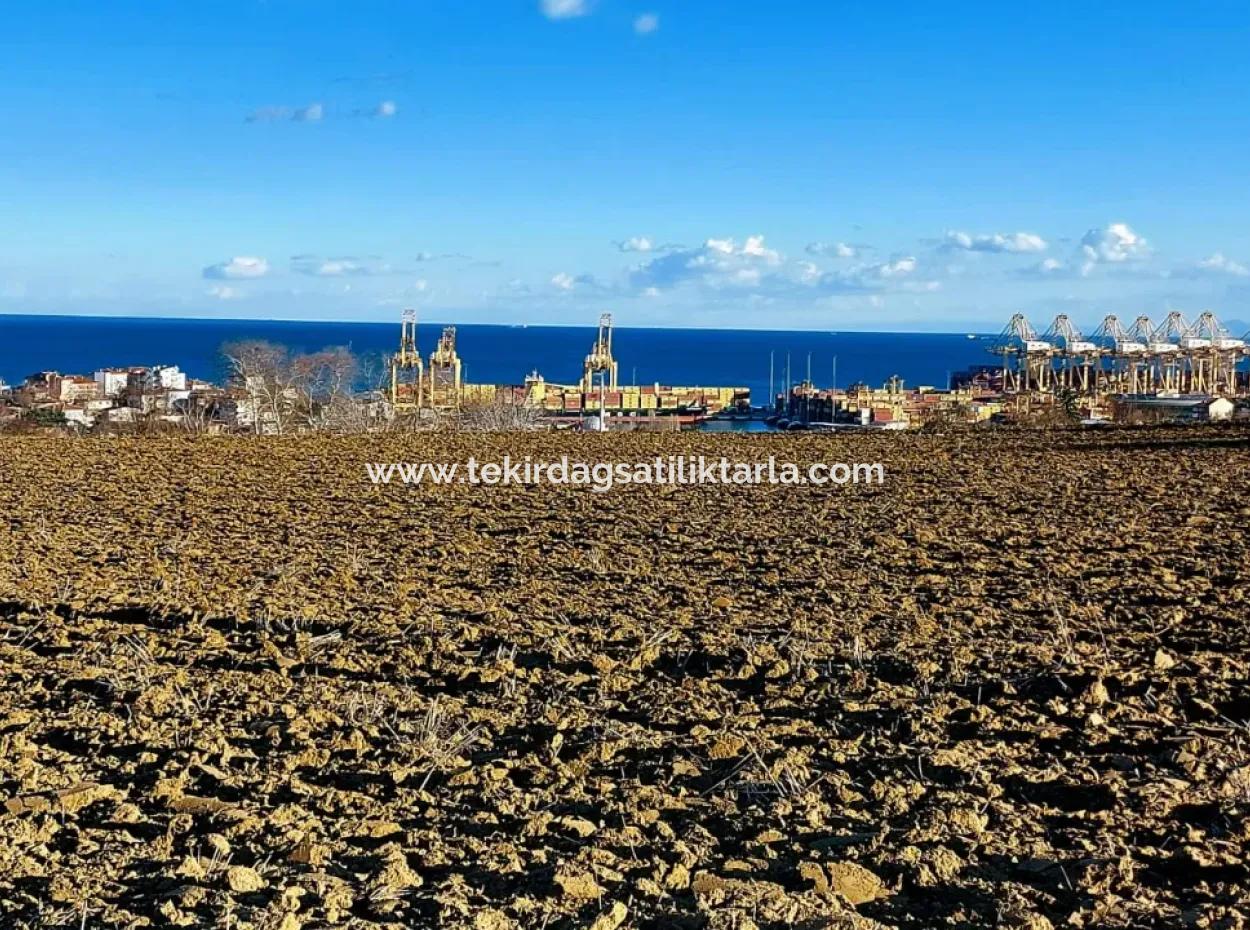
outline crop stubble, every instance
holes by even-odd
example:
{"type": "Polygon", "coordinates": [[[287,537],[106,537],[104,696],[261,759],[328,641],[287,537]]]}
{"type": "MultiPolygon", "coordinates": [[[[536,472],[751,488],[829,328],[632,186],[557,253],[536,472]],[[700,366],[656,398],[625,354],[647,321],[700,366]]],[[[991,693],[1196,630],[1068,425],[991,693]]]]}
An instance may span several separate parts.
{"type": "Polygon", "coordinates": [[[327,926],[740,928],[763,927],[1245,927],[1250,890],[1250,686],[1246,678],[1250,431],[1237,428],[932,436],[533,435],[0,441],[0,923],[7,927],[211,926],[281,930],[327,926]],[[632,461],[665,454],[885,463],[884,487],[630,487],[599,495],[587,489],[369,486],[363,462],[564,455],[632,461]]]}

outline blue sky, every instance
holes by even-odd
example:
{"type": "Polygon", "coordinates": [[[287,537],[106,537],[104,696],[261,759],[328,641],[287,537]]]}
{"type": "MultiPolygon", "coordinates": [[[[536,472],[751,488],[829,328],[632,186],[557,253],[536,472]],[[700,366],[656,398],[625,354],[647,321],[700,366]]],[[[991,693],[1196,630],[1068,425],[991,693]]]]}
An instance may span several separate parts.
{"type": "Polygon", "coordinates": [[[414,305],[426,321],[583,323],[610,308],[623,324],[824,329],[996,330],[1017,309],[1041,324],[1060,311],[1088,324],[1104,315],[1213,310],[1222,317],[1250,320],[1250,15],[1244,2],[1002,4],[667,0],[415,0],[404,2],[289,0],[54,2],[9,8],[0,51],[0,312],[385,320],[414,305]]]}

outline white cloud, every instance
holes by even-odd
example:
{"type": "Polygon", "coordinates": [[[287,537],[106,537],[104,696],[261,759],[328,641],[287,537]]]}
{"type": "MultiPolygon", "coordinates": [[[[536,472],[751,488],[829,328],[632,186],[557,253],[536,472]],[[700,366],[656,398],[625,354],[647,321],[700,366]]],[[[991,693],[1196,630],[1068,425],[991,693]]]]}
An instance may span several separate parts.
{"type": "Polygon", "coordinates": [[[634,21],[633,26],[635,33],[641,36],[649,35],[657,31],[659,27],[659,18],[657,14],[653,13],[646,13],[637,17],[634,21]]]}
{"type": "Polygon", "coordinates": [[[386,274],[392,270],[388,266],[372,259],[338,258],[321,258],[309,255],[294,256],[291,264],[292,270],[302,274],[320,277],[338,277],[386,274]]]}
{"type": "Polygon", "coordinates": [[[269,273],[269,263],[265,258],[246,256],[236,256],[228,261],[209,266],[203,269],[203,277],[210,279],[252,279],[262,277],[269,273]]]}
{"type": "Polygon", "coordinates": [[[1033,253],[1045,251],[1048,246],[1047,241],[1037,234],[1025,232],[1003,233],[984,235],[975,235],[960,231],[947,231],[944,243],[947,248],[992,253],[1033,253]]]}
{"type": "Polygon", "coordinates": [[[370,118],[385,119],[395,116],[398,111],[397,104],[391,100],[384,100],[373,106],[348,110],[328,111],[322,102],[315,102],[302,107],[280,106],[267,106],[256,109],[247,118],[247,122],[271,123],[287,121],[313,123],[320,122],[327,118],[370,118]]]}
{"type": "Polygon", "coordinates": [[[766,246],[764,236],[750,236],[741,244],[730,238],[708,238],[701,247],[674,250],[649,259],[633,269],[629,278],[633,293],[646,294],[689,286],[726,294],[742,292],[754,299],[808,301],[833,295],[881,292],[929,293],[942,287],[938,282],[919,278],[920,264],[915,255],[896,256],[887,261],[860,265],[847,269],[824,271],[812,261],[788,261],[782,254],[766,246]]]}
{"type": "Polygon", "coordinates": [[[1052,278],[1061,277],[1068,274],[1071,270],[1066,263],[1053,257],[1048,257],[1035,264],[1022,269],[1017,273],[1026,277],[1047,277],[1052,278]]]}
{"type": "Polygon", "coordinates": [[[805,250],[809,255],[844,259],[855,258],[861,254],[861,248],[841,242],[834,243],[814,242],[807,245],[805,250]]]}
{"type": "Polygon", "coordinates": [[[619,251],[624,252],[650,252],[654,250],[655,246],[653,242],[649,237],[643,236],[635,236],[616,243],[619,251]]]}
{"type": "Polygon", "coordinates": [[[1087,275],[1097,264],[1120,264],[1144,258],[1149,255],[1149,248],[1146,240],[1134,231],[1126,223],[1118,222],[1110,224],[1103,228],[1090,229],[1081,239],[1081,253],[1084,262],[1082,272],[1087,275]]]}
{"type": "Polygon", "coordinates": [[[349,260],[329,259],[317,264],[309,273],[319,276],[336,277],[364,273],[364,269],[357,263],[349,260]]]}
{"type": "Polygon", "coordinates": [[[767,247],[763,236],[755,235],[747,238],[741,246],[732,238],[708,238],[701,247],[673,249],[636,267],[630,275],[634,290],[643,291],[649,288],[665,289],[692,282],[711,288],[742,287],[758,284],[763,279],[763,269],[776,267],[783,261],[780,253],[767,247]]]}
{"type": "Polygon", "coordinates": [[[211,296],[215,297],[221,300],[233,300],[240,299],[245,295],[242,291],[234,287],[226,285],[217,285],[210,288],[207,293],[211,296]]]}
{"type": "Polygon", "coordinates": [[[549,283],[552,287],[561,292],[567,293],[575,291],[591,291],[601,293],[607,293],[614,288],[601,282],[594,275],[587,273],[572,275],[566,272],[560,272],[552,276],[549,283]]]}
{"type": "Polygon", "coordinates": [[[870,266],[865,270],[869,276],[875,276],[883,279],[900,278],[914,273],[918,266],[917,259],[913,256],[905,256],[890,261],[870,266]]]}
{"type": "Polygon", "coordinates": [[[840,270],[814,274],[815,266],[805,263],[797,283],[817,292],[830,295],[881,292],[931,293],[943,288],[938,280],[916,278],[921,266],[915,256],[898,256],[887,261],[860,265],[847,270],[840,270]]]}
{"type": "Polygon", "coordinates": [[[764,246],[764,237],[757,235],[748,238],[742,249],[742,255],[763,259],[770,264],[777,264],[780,260],[780,256],[777,251],[769,249],[764,246]]]}
{"type": "Polygon", "coordinates": [[[589,14],[589,7],[586,0],[541,0],[540,5],[543,14],[549,19],[556,20],[580,17],[589,14]]]}
{"type": "Polygon", "coordinates": [[[1205,274],[1215,276],[1250,277],[1250,269],[1244,265],[1228,258],[1222,252],[1216,252],[1208,258],[1198,262],[1193,270],[1199,274],[1205,274]]]}
{"type": "Polygon", "coordinates": [[[266,106],[254,110],[247,118],[247,122],[272,122],[291,119],[292,115],[292,111],[290,107],[272,106],[266,106]]]}

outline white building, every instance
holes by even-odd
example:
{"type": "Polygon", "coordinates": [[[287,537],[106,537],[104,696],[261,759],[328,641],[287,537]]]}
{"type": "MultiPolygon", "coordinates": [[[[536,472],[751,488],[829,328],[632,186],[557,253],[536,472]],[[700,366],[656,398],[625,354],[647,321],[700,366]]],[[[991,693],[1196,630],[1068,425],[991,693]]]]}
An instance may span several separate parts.
{"type": "Polygon", "coordinates": [[[124,393],[127,387],[130,369],[116,368],[98,369],[94,375],[94,379],[101,387],[103,395],[107,397],[117,397],[124,393]]]}
{"type": "Polygon", "coordinates": [[[63,412],[66,422],[84,429],[89,429],[95,424],[96,418],[95,414],[85,409],[76,407],[67,407],[63,412]]]}
{"type": "Polygon", "coordinates": [[[151,387],[179,391],[187,391],[187,376],[175,365],[170,366],[156,366],[150,370],[149,379],[151,387]]]}
{"type": "Polygon", "coordinates": [[[1213,421],[1224,420],[1232,418],[1235,409],[1235,405],[1233,401],[1227,398],[1222,397],[1218,397],[1211,400],[1206,407],[1206,419],[1213,421]]]}

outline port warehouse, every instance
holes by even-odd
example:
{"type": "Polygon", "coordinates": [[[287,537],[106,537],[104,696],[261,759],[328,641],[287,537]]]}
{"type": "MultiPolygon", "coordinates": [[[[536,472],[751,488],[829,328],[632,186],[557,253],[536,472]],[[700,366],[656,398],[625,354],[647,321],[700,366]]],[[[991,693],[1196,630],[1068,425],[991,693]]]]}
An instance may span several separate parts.
{"type": "Polygon", "coordinates": [[[750,408],[750,393],[747,387],[719,386],[622,385],[619,381],[619,366],[612,349],[613,320],[611,314],[601,315],[595,340],[585,358],[581,380],[573,386],[546,381],[539,372],[532,372],[521,385],[474,384],[463,380],[463,362],[456,349],[456,327],[445,327],[434,350],[423,360],[416,343],[416,312],[407,310],[402,318],[400,347],[390,361],[390,401],[396,412],[435,413],[469,406],[502,403],[532,406],[554,420],[580,421],[585,415],[605,412],[615,417],[640,420],[662,419],[680,425],[725,412],[750,408]]]}

